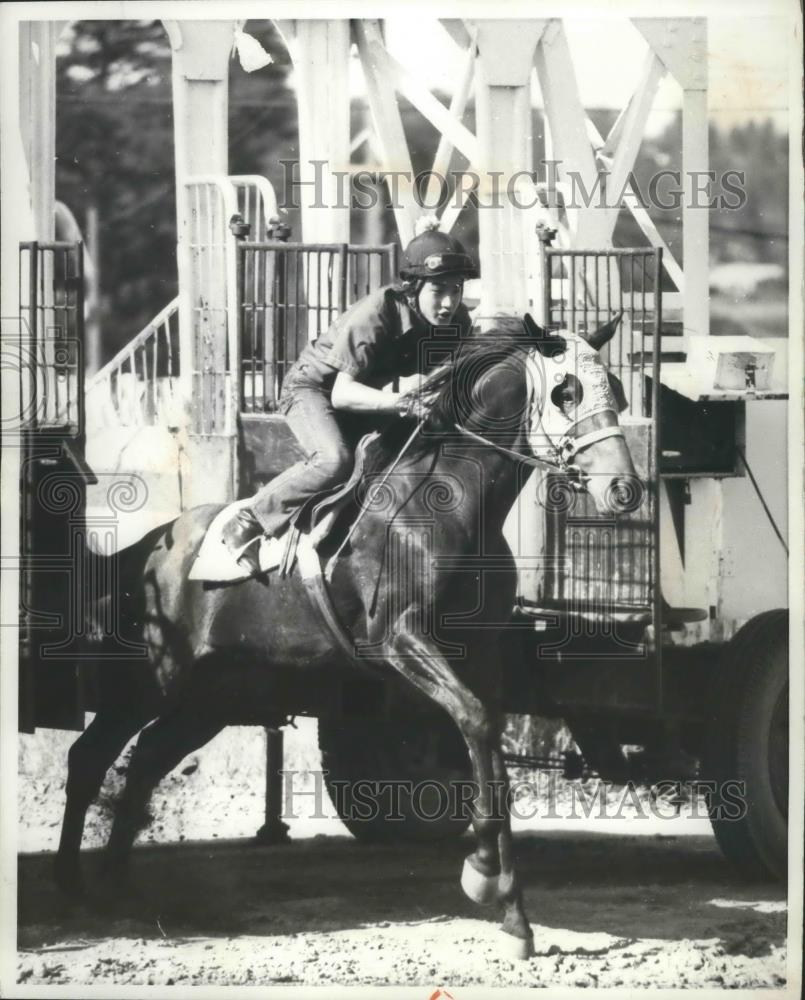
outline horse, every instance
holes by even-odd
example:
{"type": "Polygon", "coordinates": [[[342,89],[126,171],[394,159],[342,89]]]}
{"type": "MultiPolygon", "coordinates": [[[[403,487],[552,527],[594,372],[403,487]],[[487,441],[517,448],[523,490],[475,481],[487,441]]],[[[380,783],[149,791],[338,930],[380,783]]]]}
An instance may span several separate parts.
{"type": "MultiPolygon", "coordinates": [[[[584,337],[565,331],[548,334],[527,317],[461,341],[445,364],[423,382],[420,393],[429,415],[417,435],[406,420],[393,421],[377,438],[368,481],[385,485],[387,503],[366,494],[347,519],[349,544],[334,526],[330,551],[338,552],[329,586],[333,609],[361,655],[350,665],[323,626],[297,571],[214,586],[187,577],[207,528],[223,507],[210,504],[189,510],[117,556],[121,634],[146,652],[99,668],[100,696],[97,714],[69,751],[65,811],[55,867],[56,882],[65,892],[82,892],[80,853],[86,810],[97,794],[106,772],[128,741],[139,732],[104,853],[106,871],[121,881],[153,789],[185,756],[203,746],[225,726],[250,721],[265,725],[282,701],[283,677],[337,668],[368,668],[402,680],[449,715],[466,745],[473,774],[472,824],[476,847],[465,861],[460,882],[468,897],[481,904],[501,903],[503,940],[518,958],[533,954],[533,939],[512,854],[507,777],[501,750],[502,712],[497,706],[496,662],[501,625],[509,620],[515,602],[517,566],[503,534],[503,523],[522,486],[523,462],[565,471],[592,495],[599,512],[617,515],[635,509],[639,484],[619,422],[612,381],[597,351],[613,333],[619,317],[584,337]],[[460,655],[451,656],[439,634],[439,623],[468,613],[489,626],[465,633],[460,655]],[[381,571],[389,544],[389,524],[404,517],[408,569],[381,571]],[[456,571],[449,558],[466,555],[492,560],[495,586],[483,586],[478,573],[456,571]]],[[[288,721],[283,710],[275,724],[288,721]]]]}

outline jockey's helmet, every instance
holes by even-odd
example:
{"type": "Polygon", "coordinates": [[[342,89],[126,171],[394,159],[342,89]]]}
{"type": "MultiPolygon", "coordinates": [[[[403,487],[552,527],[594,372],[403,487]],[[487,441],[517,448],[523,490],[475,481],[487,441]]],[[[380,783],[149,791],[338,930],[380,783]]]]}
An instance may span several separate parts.
{"type": "Polygon", "coordinates": [[[454,275],[469,279],[478,277],[478,268],[459,240],[449,234],[437,231],[438,222],[434,220],[435,224],[427,220],[427,228],[412,239],[403,253],[403,260],[399,276],[406,282],[425,281],[446,275],[454,275]]]}

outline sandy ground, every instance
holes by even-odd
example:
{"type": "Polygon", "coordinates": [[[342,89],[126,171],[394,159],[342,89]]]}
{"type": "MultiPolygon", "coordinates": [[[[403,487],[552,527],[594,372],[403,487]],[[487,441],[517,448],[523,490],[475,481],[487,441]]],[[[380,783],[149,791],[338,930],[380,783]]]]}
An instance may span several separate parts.
{"type": "MultiPolygon", "coordinates": [[[[245,841],[141,847],[134,853],[133,872],[140,896],[135,899],[106,898],[97,880],[87,906],[63,903],[49,881],[50,855],[22,856],[19,871],[19,981],[29,984],[399,984],[454,987],[467,984],[553,986],[703,987],[779,986],[784,985],[786,914],[782,887],[738,885],[707,837],[653,837],[554,831],[516,835],[537,954],[528,962],[509,961],[501,947],[497,912],[479,909],[463,897],[458,881],[462,858],[472,845],[468,838],[437,846],[369,847],[346,838],[321,836],[263,849],[245,841]]],[[[87,855],[89,873],[98,879],[98,853],[87,855]]]]}
{"type": "MultiPolygon", "coordinates": [[[[20,739],[18,980],[28,985],[218,984],[396,984],[453,987],[468,985],[675,987],[779,987],[785,983],[786,908],[783,886],[741,884],[721,858],[704,819],[634,819],[629,817],[556,820],[541,813],[515,821],[517,847],[537,954],[529,962],[512,962],[501,946],[498,912],[477,908],[464,897],[458,884],[463,857],[473,848],[470,837],[442,845],[368,847],[349,838],[325,798],[322,818],[314,818],[314,797],[298,796],[289,846],[257,847],[251,838],[262,820],[265,758],[262,732],[229,730],[170,774],[154,797],[152,826],[142,834],[132,862],[137,897],[124,897],[100,880],[98,850],[108,830],[108,808],[94,807],[84,853],[91,889],[86,904],[67,904],[51,885],[50,871],[63,802],[63,755],[73,735],[43,733],[20,739]]],[[[309,790],[318,759],[311,723],[288,733],[286,762],[300,790],[309,790]]],[[[112,796],[122,776],[112,773],[103,796],[112,796]]]]}

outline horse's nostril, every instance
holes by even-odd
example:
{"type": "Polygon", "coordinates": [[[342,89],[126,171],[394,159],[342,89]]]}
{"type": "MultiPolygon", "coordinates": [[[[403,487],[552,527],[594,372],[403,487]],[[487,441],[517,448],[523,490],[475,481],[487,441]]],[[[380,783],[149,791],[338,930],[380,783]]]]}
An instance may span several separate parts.
{"type": "Polygon", "coordinates": [[[634,476],[617,476],[611,481],[606,494],[606,502],[610,508],[620,513],[629,513],[634,511],[641,505],[643,498],[643,487],[639,479],[634,476]]]}

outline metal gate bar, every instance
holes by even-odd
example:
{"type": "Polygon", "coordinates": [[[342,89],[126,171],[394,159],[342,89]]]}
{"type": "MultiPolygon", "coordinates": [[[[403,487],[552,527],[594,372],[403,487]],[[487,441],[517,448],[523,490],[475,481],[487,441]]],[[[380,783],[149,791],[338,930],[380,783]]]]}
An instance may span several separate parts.
{"type": "Polygon", "coordinates": [[[616,334],[601,354],[610,369],[623,383],[629,403],[629,415],[649,417],[655,404],[645,380],[646,375],[652,379],[656,390],[659,379],[660,354],[653,349],[660,339],[662,250],[617,248],[599,251],[567,250],[542,245],[544,312],[547,327],[554,330],[565,329],[575,333],[587,332],[606,322],[614,312],[621,311],[624,315],[616,334]]]}
{"type": "Polygon", "coordinates": [[[241,362],[241,408],[243,412],[270,412],[275,410],[285,375],[309,341],[317,339],[353,303],[376,288],[390,282],[396,273],[396,245],[364,246],[294,243],[278,240],[264,243],[240,243],[238,247],[241,362]]]}
{"type": "Polygon", "coordinates": [[[85,433],[84,384],[84,296],[83,245],[79,242],[33,242],[19,243],[19,379],[21,414],[19,629],[20,724],[23,731],[32,731],[36,725],[82,729],[84,715],[77,661],[74,655],[63,655],[62,648],[76,632],[76,616],[81,614],[83,587],[79,574],[85,485],[95,479],[82,463],[85,433]]]}
{"type": "Polygon", "coordinates": [[[19,345],[21,358],[27,358],[29,363],[20,365],[20,396],[23,413],[27,414],[26,430],[58,429],[83,442],[84,432],[84,294],[83,245],[79,243],[35,241],[20,243],[20,278],[19,297],[21,318],[26,321],[30,337],[29,343],[19,345]]]}
{"type": "Polygon", "coordinates": [[[658,406],[660,382],[662,307],[662,249],[565,250],[541,243],[544,317],[547,328],[583,334],[607,322],[617,310],[624,313],[617,332],[600,353],[610,371],[620,379],[629,405],[620,418],[645,490],[639,509],[618,521],[599,516],[589,496],[573,494],[560,476],[548,475],[544,487],[546,569],[540,603],[576,616],[579,622],[606,622],[618,614],[644,616],[646,623],[654,626],[654,648],[650,653],[656,669],[658,704],[663,693],[660,657],[661,599],[659,560],[658,461],[660,452],[658,406]]]}

